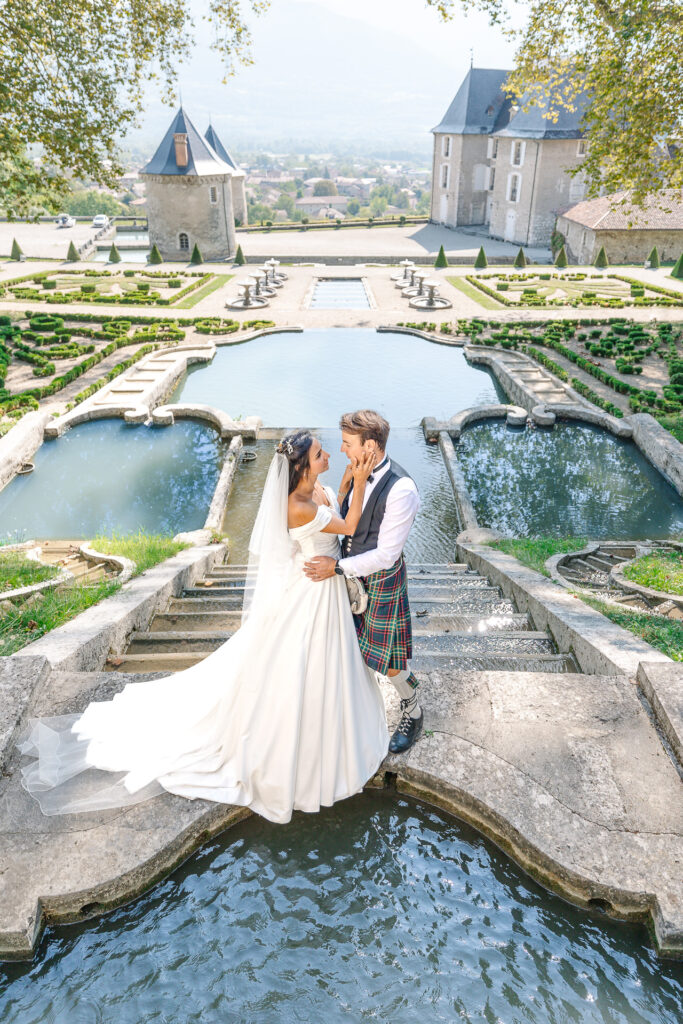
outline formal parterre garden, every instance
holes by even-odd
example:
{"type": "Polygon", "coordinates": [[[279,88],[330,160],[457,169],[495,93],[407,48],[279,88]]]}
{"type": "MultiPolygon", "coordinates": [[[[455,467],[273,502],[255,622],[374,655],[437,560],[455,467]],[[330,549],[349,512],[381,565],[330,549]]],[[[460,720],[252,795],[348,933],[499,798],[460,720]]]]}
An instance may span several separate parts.
{"type": "Polygon", "coordinates": [[[158,271],[143,268],[120,270],[116,269],[50,270],[6,281],[0,282],[0,299],[24,302],[43,302],[48,304],[85,303],[143,306],[164,306],[189,307],[231,279],[232,275],[218,275],[202,271],[158,271]]]}
{"type": "Polygon", "coordinates": [[[511,273],[493,272],[466,276],[466,280],[475,288],[506,306],[541,308],[556,306],[614,308],[643,306],[650,307],[683,306],[683,293],[616,274],[593,272],[561,272],[548,269],[531,272],[511,273]]]}
{"type": "Polygon", "coordinates": [[[197,317],[172,320],[141,316],[111,317],[89,313],[60,315],[28,311],[24,314],[0,315],[0,436],[8,431],[16,420],[39,405],[40,400],[58,394],[68,385],[120,349],[130,350],[122,358],[70,399],[68,409],[87,398],[151,351],[183,342],[191,328],[196,334],[218,336],[275,326],[271,320],[238,320],[216,317],[197,317]],[[13,385],[13,378],[26,378],[17,370],[28,365],[36,384],[30,387],[13,385]]]}

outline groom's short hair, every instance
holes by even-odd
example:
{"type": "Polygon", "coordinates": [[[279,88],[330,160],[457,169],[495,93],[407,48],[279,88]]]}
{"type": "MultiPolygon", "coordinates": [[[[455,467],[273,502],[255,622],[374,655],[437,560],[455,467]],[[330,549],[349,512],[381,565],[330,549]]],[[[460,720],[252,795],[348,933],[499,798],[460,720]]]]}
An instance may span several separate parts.
{"type": "Polygon", "coordinates": [[[390,426],[386,419],[374,410],[365,409],[345,414],[340,418],[340,429],[349,433],[360,434],[362,443],[368,440],[375,440],[380,450],[385,451],[390,431],[390,426]]]}

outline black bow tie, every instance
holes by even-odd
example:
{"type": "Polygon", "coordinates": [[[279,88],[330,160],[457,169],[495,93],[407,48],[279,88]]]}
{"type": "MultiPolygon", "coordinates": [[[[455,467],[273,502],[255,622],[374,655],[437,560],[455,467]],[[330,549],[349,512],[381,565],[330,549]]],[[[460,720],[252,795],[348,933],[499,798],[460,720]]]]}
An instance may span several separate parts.
{"type": "Polygon", "coordinates": [[[377,466],[375,468],[368,478],[368,482],[371,483],[375,480],[375,474],[379,472],[388,462],[388,457],[384,457],[386,458],[377,466]]]}

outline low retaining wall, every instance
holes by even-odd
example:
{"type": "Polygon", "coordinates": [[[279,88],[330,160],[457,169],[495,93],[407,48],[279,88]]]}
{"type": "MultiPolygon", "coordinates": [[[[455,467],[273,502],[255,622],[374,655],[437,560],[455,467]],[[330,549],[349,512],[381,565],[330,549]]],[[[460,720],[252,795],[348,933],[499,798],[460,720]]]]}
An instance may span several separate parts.
{"type": "Polygon", "coordinates": [[[465,481],[463,471],[457,459],[450,434],[442,430],[439,434],[439,445],[446,467],[453,491],[455,504],[461,530],[478,529],[478,523],[476,515],[465,481]]]}
{"type": "Polygon", "coordinates": [[[204,530],[220,531],[240,460],[243,447],[243,437],[237,434],[232,440],[221,471],[214,493],[204,526],[204,530]]]}
{"type": "Polygon", "coordinates": [[[683,768],[683,667],[680,663],[642,662],[639,666],[637,674],[637,682],[648,700],[660,726],[670,745],[679,765],[683,768]]]}
{"type": "Polygon", "coordinates": [[[28,462],[42,444],[47,423],[52,419],[52,414],[46,410],[39,410],[24,415],[8,432],[4,437],[0,438],[0,491],[12,480],[23,463],[28,462]]]}
{"type": "Polygon", "coordinates": [[[631,426],[633,440],[643,453],[672,485],[679,494],[683,496],[683,447],[672,434],[647,413],[637,413],[628,417],[628,421],[631,426]]]}
{"type": "MultiPolygon", "coordinates": [[[[493,372],[506,393],[514,403],[530,412],[534,407],[539,405],[539,396],[514,375],[510,366],[501,357],[502,351],[492,347],[466,345],[464,350],[469,363],[487,365],[493,372]]],[[[514,357],[529,368],[549,376],[558,389],[565,392],[569,403],[588,408],[590,404],[570,387],[543,368],[528,356],[515,351],[514,357]]]]}
{"type": "Polygon", "coordinates": [[[250,417],[240,420],[233,420],[228,414],[221,410],[211,406],[199,403],[178,403],[159,406],[154,409],[151,414],[152,423],[156,426],[172,426],[177,419],[188,419],[206,423],[219,432],[220,436],[224,439],[240,435],[250,440],[254,440],[258,438],[262,421],[257,416],[250,417]]]}
{"type": "Polygon", "coordinates": [[[47,658],[41,655],[27,656],[20,660],[15,655],[10,657],[0,657],[0,772],[4,771],[10,755],[18,737],[26,724],[27,712],[37,691],[49,677],[51,668],[47,658]]]}

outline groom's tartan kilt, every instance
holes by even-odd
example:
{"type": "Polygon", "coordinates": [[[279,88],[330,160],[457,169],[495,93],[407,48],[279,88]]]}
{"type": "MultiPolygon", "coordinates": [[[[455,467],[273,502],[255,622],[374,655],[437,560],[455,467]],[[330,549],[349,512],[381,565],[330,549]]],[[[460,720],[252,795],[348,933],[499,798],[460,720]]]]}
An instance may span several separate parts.
{"type": "Polygon", "coordinates": [[[412,655],[412,631],[407,589],[407,574],[403,554],[392,568],[374,573],[363,579],[368,595],[368,605],[364,615],[354,617],[359,643],[364,660],[371,668],[385,675],[390,668],[402,670],[412,655]]]}

